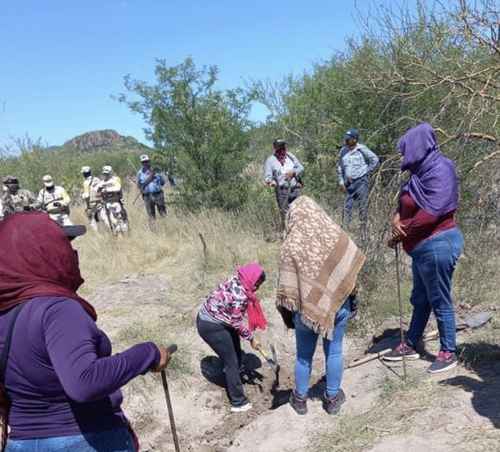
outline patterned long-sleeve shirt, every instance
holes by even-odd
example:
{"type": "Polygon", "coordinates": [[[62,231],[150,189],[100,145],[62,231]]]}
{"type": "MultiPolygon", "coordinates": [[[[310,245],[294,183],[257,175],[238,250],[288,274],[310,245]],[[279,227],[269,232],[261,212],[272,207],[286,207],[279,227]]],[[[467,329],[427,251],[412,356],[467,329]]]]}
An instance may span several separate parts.
{"type": "Polygon", "coordinates": [[[230,326],[236,330],[242,339],[249,340],[253,339],[253,334],[248,328],[244,320],[248,306],[248,298],[238,276],[234,275],[233,277],[218,286],[206,299],[201,308],[201,312],[204,316],[208,315],[212,319],[230,326]]]}

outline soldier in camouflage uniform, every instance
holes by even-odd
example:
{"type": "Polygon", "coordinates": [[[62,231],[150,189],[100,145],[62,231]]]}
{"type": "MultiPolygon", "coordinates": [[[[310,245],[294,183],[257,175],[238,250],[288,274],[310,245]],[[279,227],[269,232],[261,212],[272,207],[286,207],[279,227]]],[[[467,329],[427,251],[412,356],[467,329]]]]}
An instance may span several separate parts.
{"type": "Polygon", "coordinates": [[[85,211],[89,221],[90,227],[96,231],[98,230],[97,224],[100,217],[99,211],[103,208],[101,192],[98,190],[101,183],[101,180],[97,177],[93,176],[91,168],[88,166],[84,166],[81,170],[84,179],[82,197],[85,203],[85,211]]]}
{"type": "Polygon", "coordinates": [[[43,180],[44,188],[39,193],[37,201],[41,208],[49,214],[50,218],[60,225],[63,226],[69,226],[73,225],[69,217],[70,211],[70,204],[71,200],[65,189],[61,186],[56,186],[51,175],[45,175],[42,180],[43,180]]]}
{"type": "Polygon", "coordinates": [[[122,183],[120,177],[113,175],[113,168],[107,165],[102,168],[102,180],[97,190],[102,197],[103,203],[103,207],[99,212],[101,221],[110,229],[113,234],[122,234],[128,232],[128,216],[122,201],[122,183]]]}
{"type": "Polygon", "coordinates": [[[0,221],[3,220],[4,216],[4,212],[6,209],[7,188],[6,186],[2,184],[0,188],[0,221]]]}
{"type": "Polygon", "coordinates": [[[37,210],[37,202],[34,194],[28,190],[20,189],[19,182],[17,178],[13,176],[6,176],[3,180],[3,185],[0,202],[0,220],[13,213],[33,210],[37,210]]]}

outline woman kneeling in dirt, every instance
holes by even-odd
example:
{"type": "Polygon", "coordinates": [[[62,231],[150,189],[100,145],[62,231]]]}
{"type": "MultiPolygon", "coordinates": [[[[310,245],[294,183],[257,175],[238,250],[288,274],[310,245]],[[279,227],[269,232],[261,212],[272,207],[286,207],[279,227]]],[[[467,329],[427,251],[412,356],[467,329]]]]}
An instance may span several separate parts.
{"type": "Polygon", "coordinates": [[[358,274],[364,263],[365,257],[341,227],[331,220],[324,210],[309,197],[303,196],[292,203],[289,211],[285,240],[281,248],[280,268],[277,307],[288,327],[295,328],[297,355],[295,370],[295,389],[290,396],[290,403],[297,413],[302,415],[307,413],[307,399],[312,363],[318,337],[322,335],[326,366],[326,390],[324,396],[323,405],[328,414],[337,414],[346,397],[340,388],[343,370],[343,359],[342,348],[345,329],[352,312],[350,295],[354,294],[358,274]]]}
{"type": "Polygon", "coordinates": [[[260,345],[254,334],[256,328],[265,329],[267,323],[255,293],[265,280],[265,273],[260,265],[254,263],[240,267],[232,277],[223,283],[208,296],[202,305],[197,317],[197,328],[201,337],[215,352],[223,362],[227,393],[230,400],[232,412],[243,412],[252,408],[244,392],[240,372],[242,368],[242,354],[240,338],[250,341],[252,348],[257,350],[260,345]],[[244,318],[247,313],[248,319],[248,326],[245,325],[244,318]]]}
{"type": "Polygon", "coordinates": [[[167,366],[170,357],[166,349],[151,343],[139,344],[119,354],[112,355],[110,339],[96,326],[96,313],[93,307],[75,292],[82,283],[77,256],[70,243],[71,239],[83,233],[86,228],[75,226],[62,228],[43,213],[20,213],[0,222],[0,339],[1,343],[0,384],[0,410],[2,424],[5,434],[7,415],[10,429],[6,452],[24,451],[135,452],[138,448],[137,441],[121,408],[122,398],[120,388],[134,378],[149,371],[159,371],[167,366]]]}
{"type": "Polygon", "coordinates": [[[451,294],[452,278],[457,261],[463,250],[464,243],[462,234],[455,221],[455,212],[458,206],[458,180],[454,163],[443,155],[440,151],[433,128],[426,122],[409,130],[400,140],[398,146],[403,158],[401,169],[412,173],[409,181],[401,190],[399,208],[393,219],[393,238],[388,245],[395,248],[401,241],[405,250],[412,258],[413,288],[411,299],[413,312],[406,343],[401,344],[383,359],[391,361],[401,361],[405,355],[407,359],[418,359],[419,355],[415,350],[422,336],[431,312],[434,312],[439,332],[441,348],[437,358],[428,370],[431,374],[449,370],[457,365],[455,312],[451,294]]]}

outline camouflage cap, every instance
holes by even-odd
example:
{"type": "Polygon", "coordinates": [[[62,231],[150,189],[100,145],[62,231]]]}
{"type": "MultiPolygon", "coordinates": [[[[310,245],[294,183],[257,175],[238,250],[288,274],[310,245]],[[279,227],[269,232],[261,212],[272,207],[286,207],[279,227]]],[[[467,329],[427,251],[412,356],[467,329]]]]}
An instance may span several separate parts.
{"type": "Polygon", "coordinates": [[[54,184],[54,183],[53,179],[51,175],[47,175],[43,176],[42,180],[45,186],[49,188],[53,186],[54,184]]]}
{"type": "Polygon", "coordinates": [[[5,176],[2,181],[4,185],[11,185],[18,184],[19,182],[17,177],[8,175],[9,176],[5,176]]]}

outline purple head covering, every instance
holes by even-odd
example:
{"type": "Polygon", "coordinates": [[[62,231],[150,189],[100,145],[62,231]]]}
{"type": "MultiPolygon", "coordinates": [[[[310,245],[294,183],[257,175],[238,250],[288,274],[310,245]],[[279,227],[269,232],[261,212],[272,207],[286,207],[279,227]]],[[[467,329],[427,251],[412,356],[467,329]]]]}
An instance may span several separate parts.
{"type": "Polygon", "coordinates": [[[398,147],[403,157],[403,162],[401,166],[401,171],[411,171],[410,181],[403,187],[403,192],[408,192],[419,207],[432,215],[439,217],[457,209],[458,205],[458,180],[454,163],[440,152],[437,142],[435,132],[431,125],[427,123],[422,123],[406,132],[399,140],[398,147]]]}

